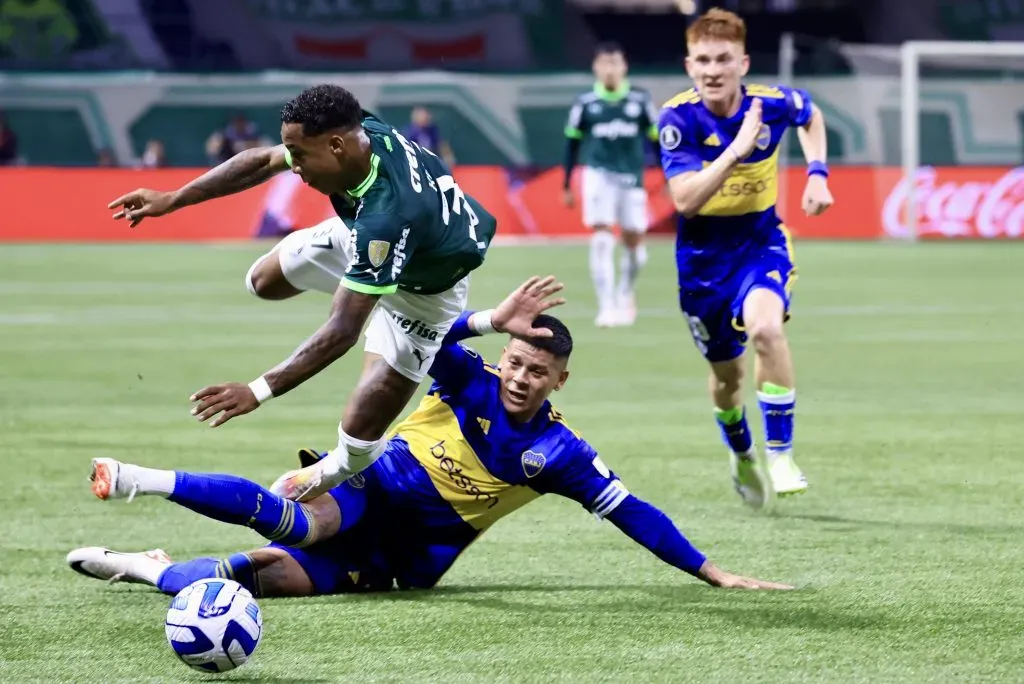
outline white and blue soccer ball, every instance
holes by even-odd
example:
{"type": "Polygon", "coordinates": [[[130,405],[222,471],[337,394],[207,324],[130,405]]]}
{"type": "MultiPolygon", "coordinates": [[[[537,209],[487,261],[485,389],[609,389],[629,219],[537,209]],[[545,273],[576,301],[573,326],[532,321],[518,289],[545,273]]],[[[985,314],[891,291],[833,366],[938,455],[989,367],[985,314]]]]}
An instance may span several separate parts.
{"type": "Polygon", "coordinates": [[[182,589],[173,599],[166,616],[165,631],[169,643],[179,659],[192,668],[208,672],[225,672],[239,667],[249,659],[259,644],[262,636],[262,617],[261,610],[248,590],[235,581],[217,578],[199,580],[182,589]]]}

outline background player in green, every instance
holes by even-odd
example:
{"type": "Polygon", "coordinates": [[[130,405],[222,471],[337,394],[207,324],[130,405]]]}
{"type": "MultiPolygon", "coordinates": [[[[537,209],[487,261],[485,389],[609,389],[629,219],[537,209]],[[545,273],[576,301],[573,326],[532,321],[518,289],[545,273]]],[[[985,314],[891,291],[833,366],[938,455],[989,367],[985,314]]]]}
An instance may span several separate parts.
{"type": "Polygon", "coordinates": [[[329,319],[286,360],[249,384],[229,383],[205,387],[193,395],[193,415],[215,427],[258,408],[265,401],[290,391],[331,364],[354,346],[367,322],[364,371],[338,427],[339,445],[322,461],[277,482],[279,492],[291,498],[312,498],[370,465],[385,448],[384,433],[415,393],[445,335],[466,306],[469,273],[480,265],[496,229],[496,220],[458,187],[446,165],[436,155],[401,136],[395,129],[362,110],[354,95],[336,85],[317,85],[302,92],[282,109],[282,145],[243,152],[171,194],[141,189],[115,200],[110,206],[134,226],[146,216],[159,216],[186,206],[244,190],[290,168],[311,187],[329,196],[340,218],[281,243],[273,253],[256,262],[245,280],[252,291],[270,299],[283,299],[313,288],[335,293],[329,319]]]}
{"type": "Polygon", "coordinates": [[[579,96],[571,108],[565,132],[567,140],[564,183],[564,200],[567,206],[575,205],[570,179],[579,154],[583,165],[582,183],[583,221],[593,232],[590,243],[590,268],[599,310],[594,324],[602,327],[633,324],[636,316],[634,289],[637,277],[647,258],[643,237],[649,223],[647,197],[643,182],[646,139],[657,147],[657,111],[648,92],[632,86],[626,78],[627,64],[621,47],[612,42],[598,46],[593,65],[596,82],[592,90],[579,96]],[[620,226],[624,250],[619,283],[616,288],[614,258],[615,242],[612,230],[616,224],[620,226]]]}

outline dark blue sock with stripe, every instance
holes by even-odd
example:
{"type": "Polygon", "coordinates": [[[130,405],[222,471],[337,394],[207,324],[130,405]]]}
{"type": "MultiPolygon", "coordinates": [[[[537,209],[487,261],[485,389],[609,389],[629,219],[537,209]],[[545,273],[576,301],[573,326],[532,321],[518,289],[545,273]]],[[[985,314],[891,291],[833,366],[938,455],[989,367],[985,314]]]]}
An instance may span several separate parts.
{"type": "Polygon", "coordinates": [[[169,500],[207,517],[227,523],[249,527],[268,539],[287,546],[299,546],[309,542],[312,532],[312,518],[303,505],[276,495],[256,483],[231,475],[189,473],[176,471],[174,492],[169,496],[169,500]]]}
{"type": "Polygon", "coordinates": [[[173,595],[194,582],[204,579],[215,578],[232,579],[250,591],[254,597],[261,597],[258,574],[251,558],[246,553],[237,553],[227,558],[219,560],[212,558],[199,558],[186,562],[172,564],[159,576],[156,587],[162,592],[173,595]]]}

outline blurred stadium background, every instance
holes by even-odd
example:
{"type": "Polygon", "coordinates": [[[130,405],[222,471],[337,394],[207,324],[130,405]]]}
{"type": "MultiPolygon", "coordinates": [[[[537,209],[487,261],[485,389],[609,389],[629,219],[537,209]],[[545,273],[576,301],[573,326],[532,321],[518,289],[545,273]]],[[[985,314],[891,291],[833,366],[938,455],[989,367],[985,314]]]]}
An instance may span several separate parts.
{"type": "MultiPolygon", "coordinates": [[[[93,501],[84,482],[89,457],[103,455],[163,467],[234,472],[268,483],[293,464],[292,448],[333,444],[339,409],[360,365],[351,357],[257,414],[210,433],[188,416],[188,394],[211,382],[249,379],[282,359],[323,320],[327,299],[312,294],[283,304],[254,301],[241,283],[247,267],[281,234],[326,218],[331,206],[287,173],[268,185],[129,228],[110,219],[107,202],[136,187],[174,188],[245,145],[278,139],[280,105],[309,83],[337,81],[399,128],[425,107],[439,128],[460,184],[500,217],[499,239],[527,244],[495,247],[473,284],[472,305],[488,305],[534,271],[564,278],[571,302],[561,310],[577,340],[572,377],[557,404],[635,492],[662,507],[697,544],[730,569],[798,584],[803,591],[784,596],[715,593],[687,580],[566,501],[543,501],[503,523],[470,550],[436,591],[411,596],[262,601],[268,633],[254,659],[231,681],[544,682],[559,681],[1020,682],[1020,568],[1023,564],[1020,355],[1024,332],[1018,240],[1024,233],[1024,57],[1024,4],[1015,0],[717,0],[747,19],[755,79],[809,89],[828,120],[834,209],[812,221],[798,211],[805,172],[794,135],[786,150],[780,211],[797,236],[800,274],[790,331],[799,377],[797,453],[812,490],[771,517],[752,516],[736,500],[706,395],[706,369],[677,310],[671,243],[655,239],[639,288],[640,317],[635,328],[596,330],[580,217],[559,202],[564,119],[574,95],[591,87],[590,60],[599,40],[623,44],[634,80],[663,101],[689,85],[682,68],[685,27],[705,0],[0,0],[0,453],[6,461],[0,506],[0,682],[208,681],[180,667],[163,644],[164,596],[136,588],[92,586],[63,567],[66,551],[99,543],[131,551],[161,546],[178,558],[220,554],[258,544],[255,534],[204,520],[157,500],[110,507],[93,501]],[[946,41],[947,50],[914,52],[908,41],[946,41]]],[[[648,175],[655,234],[672,236],[673,220],[654,158],[648,175]]],[[[502,340],[484,339],[477,348],[493,358],[502,340]]]]}
{"type": "MultiPolygon", "coordinates": [[[[557,170],[563,155],[562,127],[571,97],[589,87],[592,49],[600,40],[616,40],[625,47],[634,80],[662,102],[687,84],[681,67],[686,23],[709,3],[701,0],[122,0],[1,0],[0,5],[0,109],[3,128],[0,164],[38,167],[177,168],[209,165],[247,144],[277,139],[279,105],[304,86],[322,80],[338,81],[355,91],[365,105],[401,128],[417,106],[427,108],[460,169],[460,181],[502,218],[502,237],[545,237],[580,233],[579,221],[557,202],[557,170]]],[[[754,78],[808,88],[827,116],[836,208],[826,222],[805,221],[797,215],[802,169],[783,174],[781,210],[799,237],[847,238],[906,237],[1020,237],[1021,211],[983,212],[985,202],[1019,206],[1023,192],[1009,171],[1024,155],[1024,92],[1019,79],[1024,53],[1024,6],[1012,0],[916,0],[911,4],[875,0],[723,0],[720,5],[741,12],[749,22],[754,78]],[[905,98],[901,45],[908,41],[970,41],[974,55],[932,54],[919,59],[920,84],[912,101],[905,98]],[[928,167],[911,184],[922,221],[908,227],[904,162],[911,160],[904,137],[916,140],[918,162],[928,167]]],[[[95,199],[135,185],[173,186],[192,172],[162,171],[99,174],[50,171],[43,175],[1,172],[10,196],[27,197],[43,178],[69,180],[65,200],[81,210],[73,227],[9,212],[0,239],[115,239],[124,235],[97,210],[95,199]]],[[[248,195],[249,213],[215,207],[198,209],[208,240],[272,234],[318,221],[329,208],[291,177],[248,195]]],[[[671,206],[656,192],[651,203],[656,232],[672,233],[671,206]]],[[[172,220],[141,238],[196,237],[172,220]]],[[[801,162],[795,135],[783,163],[801,162]]],[[[661,184],[653,157],[649,186],[661,184]]]]}

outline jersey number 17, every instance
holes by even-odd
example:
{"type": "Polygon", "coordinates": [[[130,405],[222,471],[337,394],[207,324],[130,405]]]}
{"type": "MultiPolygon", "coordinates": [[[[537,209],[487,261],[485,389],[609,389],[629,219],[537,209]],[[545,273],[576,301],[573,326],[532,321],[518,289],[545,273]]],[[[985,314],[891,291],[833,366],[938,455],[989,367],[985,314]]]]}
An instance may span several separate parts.
{"type": "MultiPolygon", "coordinates": [[[[427,176],[428,185],[438,192],[441,202],[442,214],[441,218],[445,226],[449,226],[452,213],[461,216],[464,210],[466,214],[469,236],[478,249],[485,249],[487,244],[478,240],[476,230],[479,220],[471,205],[466,199],[465,195],[452,176],[448,174],[439,176],[435,179],[425,168],[427,176]]],[[[410,166],[412,187],[418,193],[422,192],[422,185],[420,178],[419,162],[416,158],[415,152],[419,151],[438,158],[432,151],[408,140],[396,130],[391,130],[406,150],[406,157],[410,166]]]]}

